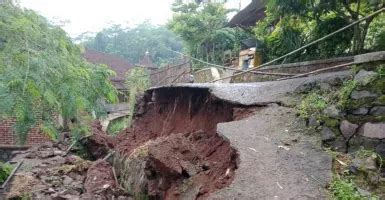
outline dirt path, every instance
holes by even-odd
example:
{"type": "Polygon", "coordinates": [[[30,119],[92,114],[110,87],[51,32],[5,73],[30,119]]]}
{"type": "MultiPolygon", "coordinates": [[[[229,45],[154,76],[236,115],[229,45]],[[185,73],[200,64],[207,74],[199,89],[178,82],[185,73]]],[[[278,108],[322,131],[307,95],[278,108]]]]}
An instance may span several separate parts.
{"type": "Polygon", "coordinates": [[[328,195],[325,186],[331,179],[332,175],[331,171],[332,157],[323,151],[320,144],[316,142],[318,138],[304,134],[304,130],[305,126],[298,121],[293,110],[288,108],[276,106],[266,107],[251,117],[240,121],[218,124],[218,132],[230,140],[233,147],[238,150],[240,157],[240,162],[238,168],[235,173],[235,178],[233,182],[230,186],[219,191],[210,196],[211,199],[318,199],[327,199],[328,195]]]}

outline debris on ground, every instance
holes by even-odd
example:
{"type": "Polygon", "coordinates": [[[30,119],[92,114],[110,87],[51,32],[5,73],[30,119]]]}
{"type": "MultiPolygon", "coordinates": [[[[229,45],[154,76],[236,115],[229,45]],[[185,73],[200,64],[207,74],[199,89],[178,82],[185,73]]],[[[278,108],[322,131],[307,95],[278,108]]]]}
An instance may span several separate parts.
{"type": "Polygon", "coordinates": [[[16,156],[13,160],[18,161],[23,160],[23,165],[15,175],[9,185],[6,198],[21,198],[44,199],[110,199],[108,197],[131,197],[126,193],[116,187],[113,176],[109,173],[112,167],[108,163],[97,161],[93,162],[88,160],[85,160],[78,156],[73,154],[66,154],[65,151],[69,146],[59,143],[52,143],[48,142],[42,145],[32,148],[16,156]],[[92,183],[88,180],[94,180],[95,174],[98,174],[98,178],[103,179],[92,183]]]}

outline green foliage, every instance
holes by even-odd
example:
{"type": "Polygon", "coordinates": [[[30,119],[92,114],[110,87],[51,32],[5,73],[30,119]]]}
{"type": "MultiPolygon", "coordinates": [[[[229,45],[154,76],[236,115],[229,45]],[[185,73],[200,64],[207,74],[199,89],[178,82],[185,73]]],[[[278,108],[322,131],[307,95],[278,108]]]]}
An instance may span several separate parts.
{"type": "Polygon", "coordinates": [[[290,51],[294,50],[301,47],[303,45],[304,41],[302,37],[302,30],[301,23],[297,20],[291,20],[287,19],[285,20],[281,20],[276,26],[275,30],[271,34],[267,36],[265,40],[265,44],[267,48],[268,54],[270,59],[283,55],[290,51]]]}
{"type": "Polygon", "coordinates": [[[304,98],[299,106],[299,112],[300,116],[304,118],[308,118],[313,115],[316,116],[320,116],[323,110],[327,107],[328,103],[327,99],[321,95],[316,92],[313,92],[309,94],[304,98]]]}
{"type": "Polygon", "coordinates": [[[379,67],[378,65],[377,71],[380,77],[381,78],[385,78],[385,65],[380,65],[379,67]]]}
{"type": "MultiPolygon", "coordinates": [[[[228,21],[227,18],[227,14],[232,11],[225,8],[225,2],[210,2],[208,3],[175,3],[172,9],[174,13],[173,17],[168,24],[169,29],[176,33],[183,40],[187,53],[193,57],[213,63],[222,64],[223,62],[223,51],[230,50],[236,51],[240,49],[240,40],[247,38],[247,34],[243,31],[239,29],[225,27],[228,21]]],[[[202,67],[200,63],[194,63],[193,67],[198,68],[202,67]]]]}
{"type": "MultiPolygon", "coordinates": [[[[303,44],[307,44],[311,42],[335,31],[361,18],[366,16],[383,7],[385,4],[385,0],[368,0],[348,1],[342,0],[320,1],[304,0],[298,1],[276,0],[268,0],[266,12],[267,17],[261,21],[257,22],[254,32],[257,38],[264,42],[268,58],[272,59],[290,52],[303,44]]],[[[368,49],[379,50],[383,48],[385,39],[384,16],[380,15],[364,21],[358,25],[351,28],[306,49],[289,58],[290,61],[313,59],[328,58],[331,56],[339,56],[347,54],[355,54],[364,52],[368,49]]]]}
{"type": "Polygon", "coordinates": [[[155,63],[159,65],[172,61],[178,55],[168,50],[181,51],[182,47],[180,40],[173,33],[163,26],[154,26],[147,22],[145,22],[132,28],[123,28],[117,25],[107,28],[100,32],[95,37],[89,38],[77,38],[81,40],[87,48],[94,49],[103,52],[120,56],[135,64],[139,62],[145,55],[145,51],[149,51],[150,59],[155,63]]]}
{"type": "Polygon", "coordinates": [[[104,110],[100,99],[104,98],[110,102],[116,101],[116,91],[108,79],[112,75],[111,71],[104,66],[95,66],[86,62],[81,55],[83,50],[72,43],[64,31],[57,27],[51,25],[42,17],[30,10],[23,10],[10,3],[0,4],[0,115],[5,118],[16,118],[15,131],[20,139],[19,143],[24,143],[30,128],[36,124],[41,117],[39,113],[43,112],[43,121],[53,121],[52,114],[61,114],[66,120],[95,111],[99,114],[104,110]]]}
{"type": "Polygon", "coordinates": [[[150,77],[148,73],[144,68],[140,67],[136,67],[128,71],[126,77],[126,85],[128,89],[129,87],[129,100],[128,98],[130,112],[128,117],[127,126],[131,126],[131,124],[134,112],[136,101],[136,97],[145,91],[150,85],[150,77]]]}
{"type": "Polygon", "coordinates": [[[109,134],[115,135],[117,134],[126,128],[127,128],[128,123],[128,119],[124,117],[125,118],[121,118],[111,121],[108,127],[107,132],[109,134]]]}
{"type": "Polygon", "coordinates": [[[53,123],[45,122],[44,124],[40,126],[41,131],[49,138],[54,141],[57,141],[59,138],[59,133],[57,129],[54,125],[53,123]]]}
{"type": "Polygon", "coordinates": [[[377,16],[379,17],[374,18],[368,30],[368,32],[365,43],[365,48],[370,49],[372,49],[378,51],[384,51],[385,49],[385,14],[383,13],[381,14],[377,16]]]}
{"type": "Polygon", "coordinates": [[[7,179],[10,174],[12,170],[12,166],[11,165],[0,162],[0,184],[4,183],[6,179],[7,179]]]}
{"type": "Polygon", "coordinates": [[[357,84],[354,80],[349,80],[345,82],[344,81],[343,87],[340,89],[339,94],[339,98],[338,105],[343,108],[348,104],[350,97],[351,94],[355,88],[356,88],[357,84]]]}
{"type": "Polygon", "coordinates": [[[333,199],[338,200],[360,200],[362,199],[359,193],[356,188],[355,184],[349,181],[346,181],[339,178],[334,178],[330,186],[331,191],[333,195],[333,199]]]}

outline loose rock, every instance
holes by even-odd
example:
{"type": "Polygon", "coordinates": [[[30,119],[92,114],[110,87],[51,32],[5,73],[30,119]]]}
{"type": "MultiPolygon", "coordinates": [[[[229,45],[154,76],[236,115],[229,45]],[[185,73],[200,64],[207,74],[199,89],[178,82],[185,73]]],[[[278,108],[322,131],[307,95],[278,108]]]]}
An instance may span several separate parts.
{"type": "Polygon", "coordinates": [[[363,69],[362,70],[361,69],[357,75],[356,75],[354,79],[359,85],[363,85],[364,86],[371,82],[373,80],[377,78],[378,74],[375,72],[371,71],[367,71],[363,69]]]}
{"type": "Polygon", "coordinates": [[[322,112],[327,116],[332,118],[336,118],[340,117],[341,113],[339,109],[334,105],[332,105],[328,107],[322,112]]]}
{"type": "Polygon", "coordinates": [[[360,108],[359,108],[350,112],[354,115],[364,115],[368,114],[369,110],[368,108],[362,107],[360,108]]]}
{"type": "Polygon", "coordinates": [[[318,121],[316,117],[312,116],[309,118],[308,126],[311,127],[316,127],[320,126],[320,122],[318,121]]]}
{"type": "Polygon", "coordinates": [[[345,139],[348,140],[355,134],[358,128],[358,125],[348,122],[350,121],[344,120],[342,122],[341,121],[340,130],[345,139]]]}
{"type": "Polygon", "coordinates": [[[322,133],[322,141],[326,142],[329,141],[334,140],[336,138],[335,134],[330,128],[326,127],[325,126],[322,130],[321,135],[322,133]]]}
{"type": "Polygon", "coordinates": [[[365,90],[361,91],[353,91],[351,94],[351,98],[355,100],[357,100],[365,98],[377,97],[377,95],[365,90]]]}
{"type": "Polygon", "coordinates": [[[367,122],[369,123],[365,123],[359,130],[359,134],[365,137],[377,139],[385,139],[385,123],[373,123],[367,122]]]}
{"type": "Polygon", "coordinates": [[[385,116],[385,106],[375,106],[377,107],[373,107],[370,111],[370,115],[375,116],[385,116]]]}

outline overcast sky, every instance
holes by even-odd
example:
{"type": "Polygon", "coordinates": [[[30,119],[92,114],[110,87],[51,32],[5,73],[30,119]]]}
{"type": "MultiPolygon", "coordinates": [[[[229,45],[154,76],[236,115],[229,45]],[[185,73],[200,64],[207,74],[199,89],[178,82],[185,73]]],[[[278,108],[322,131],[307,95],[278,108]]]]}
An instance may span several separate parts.
{"type": "MultiPolygon", "coordinates": [[[[155,24],[165,24],[172,15],[171,6],[174,0],[107,0],[109,1],[103,0],[19,0],[21,6],[34,10],[57,24],[64,24],[63,28],[71,37],[75,37],[84,32],[96,32],[112,24],[120,24],[124,26],[131,26],[142,22],[148,20],[155,24]]],[[[238,8],[240,1],[243,8],[252,1],[251,0],[229,0],[227,6],[230,8],[238,8]]]]}

